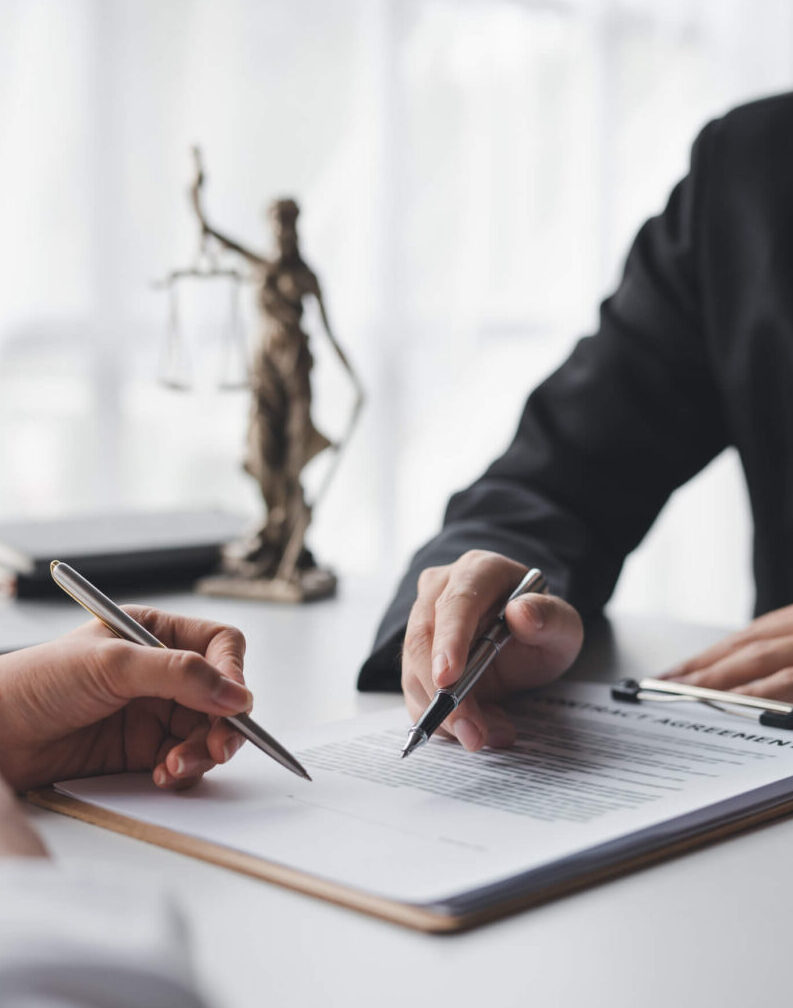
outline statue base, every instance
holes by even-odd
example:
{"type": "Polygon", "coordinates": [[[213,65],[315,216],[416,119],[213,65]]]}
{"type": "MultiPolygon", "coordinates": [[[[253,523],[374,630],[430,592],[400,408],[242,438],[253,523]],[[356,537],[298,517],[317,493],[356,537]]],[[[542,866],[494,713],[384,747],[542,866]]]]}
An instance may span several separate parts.
{"type": "Polygon", "coordinates": [[[294,579],[245,577],[238,574],[229,574],[221,573],[202,578],[195,585],[196,592],[205,595],[284,603],[302,603],[335,596],[337,584],[337,577],[333,572],[327,569],[315,567],[297,571],[294,579]]]}

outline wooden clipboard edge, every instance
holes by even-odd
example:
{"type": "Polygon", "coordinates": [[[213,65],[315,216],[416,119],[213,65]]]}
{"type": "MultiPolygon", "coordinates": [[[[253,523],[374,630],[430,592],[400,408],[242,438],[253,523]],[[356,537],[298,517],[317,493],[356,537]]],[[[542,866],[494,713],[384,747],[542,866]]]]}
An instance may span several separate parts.
{"type": "Polygon", "coordinates": [[[268,882],[419,931],[436,934],[450,934],[468,930],[652,865],[793,814],[793,796],[772,806],[647,852],[641,853],[562,882],[496,902],[481,910],[454,915],[440,903],[423,905],[395,901],[323,879],[294,869],[162,827],[151,825],[61,794],[51,787],[28,791],[25,797],[31,804],[268,882]]]}
{"type": "Polygon", "coordinates": [[[446,933],[458,932],[474,928],[620,877],[709,845],[738,834],[748,832],[760,826],[793,814],[793,796],[782,800],[772,806],[705,830],[696,834],[623,859],[617,864],[606,865],[568,880],[496,902],[480,910],[449,917],[456,925],[442,930],[446,933]]]}
{"type": "Polygon", "coordinates": [[[395,901],[323,879],[295,869],[163,827],[149,824],[62,794],[52,787],[30,790],[25,796],[26,800],[36,806],[241,873],[417,930],[438,933],[458,930],[460,925],[454,917],[420,905],[395,901]]]}

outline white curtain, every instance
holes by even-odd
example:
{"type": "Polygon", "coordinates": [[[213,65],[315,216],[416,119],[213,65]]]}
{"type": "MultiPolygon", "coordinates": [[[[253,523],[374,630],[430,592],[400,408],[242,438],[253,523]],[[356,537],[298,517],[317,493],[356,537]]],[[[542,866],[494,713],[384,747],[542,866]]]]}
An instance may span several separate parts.
{"type": "MultiPolygon", "coordinates": [[[[630,236],[685,171],[690,144],[703,122],[732,105],[791,85],[793,12],[782,0],[619,0],[108,0],[2,0],[0,21],[0,516],[115,506],[220,503],[256,514],[257,492],[239,469],[247,395],[217,391],[218,358],[228,326],[228,293],[221,285],[184,287],[180,306],[194,389],[179,395],[156,383],[168,305],[150,282],[194,257],[197,235],[186,197],[192,143],[205,150],[208,211],[218,227],[265,251],[270,243],[260,209],[271,197],[288,194],[300,200],[303,252],[322,279],[333,324],[369,390],[365,417],[311,533],[317,554],[344,572],[395,573],[415,546],[437,527],[448,494],[472,478],[508,441],[526,393],[595,322],[597,303],[616,281],[630,236]]],[[[620,606],[726,623],[745,619],[751,602],[748,513],[736,459],[728,453],[675,499],[627,569],[616,600],[620,606]]],[[[317,426],[338,435],[352,397],[312,316],[317,426]]],[[[251,340],[257,331],[252,297],[244,315],[251,340]]],[[[316,487],[326,461],[319,458],[306,480],[316,487]]]]}

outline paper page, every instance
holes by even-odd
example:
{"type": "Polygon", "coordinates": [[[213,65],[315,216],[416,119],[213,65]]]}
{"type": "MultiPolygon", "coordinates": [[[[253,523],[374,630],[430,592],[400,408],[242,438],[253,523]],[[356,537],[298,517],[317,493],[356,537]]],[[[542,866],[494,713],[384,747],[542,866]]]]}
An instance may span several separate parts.
{"type": "Polygon", "coordinates": [[[65,782],[57,787],[62,792],[128,816],[202,838],[356,888],[403,901],[430,902],[455,895],[644,829],[793,775],[793,734],[692,704],[629,704],[612,701],[606,685],[565,681],[521,699],[513,712],[520,732],[513,749],[466,754],[456,743],[435,739],[403,761],[399,755],[409,723],[404,709],[371,715],[307,732],[302,744],[283,739],[313,776],[313,783],[300,781],[249,745],[228,765],[217,769],[195,789],[177,794],[160,793],[145,775],[122,775],[65,782]]]}

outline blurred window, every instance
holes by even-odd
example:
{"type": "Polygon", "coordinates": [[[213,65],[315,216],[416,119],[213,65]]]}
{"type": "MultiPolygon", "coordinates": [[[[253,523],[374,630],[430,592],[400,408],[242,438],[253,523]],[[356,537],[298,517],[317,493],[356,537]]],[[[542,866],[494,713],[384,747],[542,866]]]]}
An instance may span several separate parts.
{"type": "MultiPolygon", "coordinates": [[[[228,294],[188,285],[183,292],[184,337],[196,385],[191,393],[171,393],[156,383],[168,306],[150,282],[194,255],[197,234],[186,198],[192,142],[204,146],[209,211],[217,226],[266,251],[269,241],[260,208],[273,196],[294,195],[300,202],[303,251],[322,279],[334,329],[362,373],[369,394],[365,418],[311,534],[317,554],[343,571],[397,571],[410,551],[437,528],[448,493],[473,478],[510,437],[526,393],[595,322],[597,303],[616,281],[631,235],[686,170],[689,147],[701,124],[734,104],[790,86],[793,9],[781,0],[691,2],[655,0],[290,0],[289,4],[254,0],[5,0],[0,9],[0,217],[0,516],[100,507],[216,502],[257,513],[256,490],[240,470],[248,397],[215,388],[228,294]]],[[[745,617],[751,597],[747,508],[735,458],[728,453],[674,502],[628,568],[619,604],[721,621],[745,617]],[[701,565],[718,565],[708,599],[698,588],[701,565]]],[[[311,313],[318,427],[340,433],[350,395],[311,313]]],[[[244,316],[250,341],[257,337],[251,297],[244,316]]],[[[307,475],[309,490],[322,478],[322,457],[307,475]]]]}

